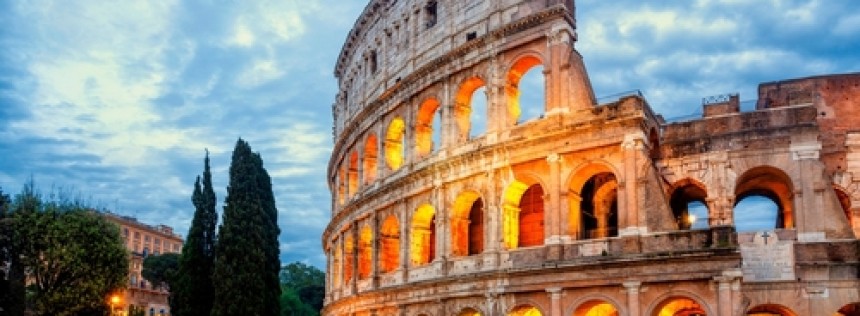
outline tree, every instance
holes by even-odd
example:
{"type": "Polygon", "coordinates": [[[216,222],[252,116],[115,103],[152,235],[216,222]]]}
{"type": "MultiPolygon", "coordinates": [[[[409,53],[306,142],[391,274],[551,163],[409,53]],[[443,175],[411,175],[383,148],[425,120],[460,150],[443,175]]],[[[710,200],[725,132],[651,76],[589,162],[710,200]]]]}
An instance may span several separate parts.
{"type": "Polygon", "coordinates": [[[213,278],[215,293],[212,315],[279,315],[279,299],[281,290],[278,277],[278,272],[280,268],[278,236],[280,231],[277,225],[277,211],[271,185],[271,179],[264,167],[260,155],[252,152],[250,146],[243,140],[239,138],[233,152],[230,170],[230,179],[223,214],[222,224],[219,229],[213,278]]]}
{"type": "Polygon", "coordinates": [[[191,226],[179,261],[179,272],[174,284],[171,284],[171,310],[173,315],[180,316],[209,316],[212,308],[214,295],[212,279],[216,238],[215,231],[217,222],[216,197],[212,186],[208,150],[204,160],[204,170],[202,180],[198,175],[192,196],[192,202],[195,207],[195,211],[191,226]]]}
{"type": "Polygon", "coordinates": [[[281,297],[282,311],[282,316],[313,316],[318,315],[322,307],[325,293],[325,276],[323,272],[315,267],[304,264],[300,262],[295,262],[284,266],[281,270],[280,277],[283,288],[281,297]]]}
{"type": "Polygon", "coordinates": [[[179,254],[173,253],[166,253],[161,255],[155,255],[149,256],[144,259],[141,274],[148,281],[157,286],[166,286],[171,289],[178,271],[179,259],[179,254]]]}
{"type": "MultiPolygon", "coordinates": [[[[20,291],[14,291],[16,280],[11,278],[5,269],[0,269],[0,311],[15,315],[22,314],[24,310],[23,280],[17,280],[21,283],[18,287],[20,291]]],[[[0,267],[5,267],[13,261],[11,255],[12,235],[11,229],[12,223],[9,212],[11,207],[11,201],[10,196],[4,193],[0,187],[0,267]]],[[[16,266],[21,266],[17,263],[16,266]]]]}
{"type": "MultiPolygon", "coordinates": [[[[16,198],[12,215],[12,258],[12,272],[24,270],[33,283],[27,296],[27,304],[37,315],[71,315],[104,314],[107,310],[106,296],[125,286],[128,267],[127,254],[118,227],[78,201],[60,200],[43,203],[40,195],[36,194],[30,184],[16,198]]],[[[23,276],[10,275],[10,279],[16,279],[23,276]]]]}

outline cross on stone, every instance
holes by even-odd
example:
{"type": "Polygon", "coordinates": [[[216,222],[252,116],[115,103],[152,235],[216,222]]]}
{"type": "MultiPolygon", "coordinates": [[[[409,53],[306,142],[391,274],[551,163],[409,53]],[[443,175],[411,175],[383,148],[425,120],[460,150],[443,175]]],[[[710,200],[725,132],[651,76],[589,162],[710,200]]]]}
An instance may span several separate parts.
{"type": "Polygon", "coordinates": [[[762,233],[761,237],[765,239],[764,240],[765,245],[767,245],[769,236],[770,237],[772,237],[772,235],[768,234],[768,232],[766,231],[762,233]]]}

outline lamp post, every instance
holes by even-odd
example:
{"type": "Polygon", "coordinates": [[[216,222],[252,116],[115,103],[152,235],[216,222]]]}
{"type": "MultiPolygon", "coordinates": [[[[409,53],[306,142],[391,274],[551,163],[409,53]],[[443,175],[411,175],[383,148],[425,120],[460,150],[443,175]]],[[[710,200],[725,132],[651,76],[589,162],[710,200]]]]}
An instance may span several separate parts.
{"type": "Polygon", "coordinates": [[[115,315],[115,306],[119,304],[121,302],[120,297],[116,294],[115,294],[110,297],[110,314],[111,316],[115,315]]]}

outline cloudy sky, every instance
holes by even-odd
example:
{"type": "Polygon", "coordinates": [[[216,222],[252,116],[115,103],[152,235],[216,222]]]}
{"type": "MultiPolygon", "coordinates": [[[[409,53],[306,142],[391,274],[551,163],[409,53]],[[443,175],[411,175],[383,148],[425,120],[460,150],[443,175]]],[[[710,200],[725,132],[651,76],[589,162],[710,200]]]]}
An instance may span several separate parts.
{"type": "MultiPolygon", "coordinates": [[[[196,0],[124,1],[0,0],[0,189],[17,193],[31,175],[43,192],[57,187],[76,191],[100,206],[151,224],[166,223],[185,235],[193,213],[190,197],[195,177],[202,172],[204,149],[209,148],[219,204],[225,197],[230,154],[238,136],[245,139],[261,154],[272,178],[280,214],[282,262],[303,261],[323,267],[319,236],[329,218],[330,197],[324,177],[331,146],[331,106],[336,90],[332,67],[345,37],[366,2],[341,0],[286,0],[234,1],[196,0]]],[[[582,53],[598,98],[639,88],[653,107],[667,118],[680,117],[700,112],[701,97],[739,91],[742,100],[753,100],[758,82],[823,74],[860,71],[860,2],[851,0],[757,1],[721,0],[675,1],[579,0],[577,10],[579,41],[576,48],[582,53]]]]}

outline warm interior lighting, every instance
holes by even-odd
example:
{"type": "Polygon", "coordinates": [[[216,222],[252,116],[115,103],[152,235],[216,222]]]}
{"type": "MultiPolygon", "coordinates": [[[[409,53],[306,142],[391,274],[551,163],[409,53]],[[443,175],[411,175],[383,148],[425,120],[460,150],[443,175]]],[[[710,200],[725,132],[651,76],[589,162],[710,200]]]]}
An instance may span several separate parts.
{"type": "Polygon", "coordinates": [[[411,239],[410,256],[412,264],[417,266],[426,264],[433,260],[435,255],[435,227],[434,222],[435,208],[427,203],[417,208],[413,217],[411,239]]]}
{"type": "Polygon", "coordinates": [[[542,316],[542,313],[536,307],[529,305],[525,305],[527,306],[523,306],[515,308],[512,312],[507,315],[511,316],[542,316]]]}
{"type": "Polygon", "coordinates": [[[400,240],[400,232],[398,220],[394,215],[389,215],[383,223],[381,229],[381,237],[380,268],[383,273],[394,271],[399,266],[400,240]]]}
{"type": "Polygon", "coordinates": [[[592,301],[581,306],[575,311],[574,316],[618,316],[619,314],[616,308],[611,304],[607,302],[601,301],[592,301]]]}
{"type": "Polygon", "coordinates": [[[439,102],[435,99],[431,98],[422,103],[417,114],[416,120],[415,133],[416,149],[419,156],[423,156],[431,153],[434,149],[433,136],[434,129],[439,128],[438,126],[433,126],[433,121],[439,107],[439,102]]]}
{"type": "Polygon", "coordinates": [[[359,234],[358,265],[358,275],[359,279],[365,279],[370,276],[372,267],[372,256],[373,234],[371,229],[368,225],[364,225],[359,234]]]}
{"type": "Polygon", "coordinates": [[[690,316],[702,315],[701,316],[706,314],[699,304],[691,299],[685,298],[675,298],[663,304],[663,306],[657,316],[691,315],[690,316]]]}
{"type": "Polygon", "coordinates": [[[392,119],[386,134],[385,145],[385,156],[386,162],[391,170],[398,170],[402,165],[404,157],[403,149],[405,126],[403,119],[399,117],[392,119]]]}
{"type": "Polygon", "coordinates": [[[460,88],[455,97],[455,102],[454,119],[458,127],[461,138],[468,139],[469,133],[471,126],[472,97],[474,92],[485,85],[484,81],[481,78],[473,77],[468,79],[461,84],[460,88]]]}
{"type": "Polygon", "coordinates": [[[535,57],[527,56],[517,61],[512,67],[507,76],[507,84],[505,90],[508,103],[508,115],[511,122],[514,123],[518,122],[522,112],[520,104],[520,91],[519,86],[522,76],[529,71],[533,67],[541,65],[541,61],[535,57]]]}
{"type": "Polygon", "coordinates": [[[363,159],[363,173],[362,175],[364,184],[368,184],[374,181],[377,176],[377,172],[378,140],[375,134],[370,134],[367,139],[365,145],[363,159]]]}

